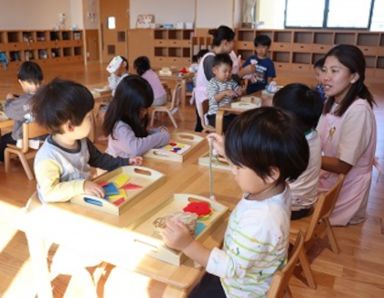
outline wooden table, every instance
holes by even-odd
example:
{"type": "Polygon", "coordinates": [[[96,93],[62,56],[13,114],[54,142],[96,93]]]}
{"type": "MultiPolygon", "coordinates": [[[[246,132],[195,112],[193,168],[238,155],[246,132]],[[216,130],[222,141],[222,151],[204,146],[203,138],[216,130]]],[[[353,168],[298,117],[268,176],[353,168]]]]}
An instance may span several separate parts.
{"type": "MultiPolygon", "coordinates": [[[[166,200],[175,193],[191,193],[209,197],[209,187],[208,168],[197,164],[198,157],[207,152],[208,148],[206,142],[183,163],[170,162],[155,160],[145,160],[144,165],[166,174],[166,182],[150,194],[131,206],[119,216],[111,215],[69,203],[58,203],[41,205],[37,200],[33,202],[21,223],[21,229],[26,232],[39,297],[52,297],[52,293],[47,262],[47,243],[53,242],[79,252],[90,254],[114,265],[134,271],[166,284],[166,288],[163,297],[184,297],[199,280],[204,272],[204,268],[196,268],[191,259],[180,266],[171,265],[142,254],[142,249],[135,251],[128,232],[125,228],[142,214],[143,210],[147,210],[166,200]]],[[[231,173],[227,171],[215,170],[214,175],[216,200],[230,207],[234,206],[240,197],[241,193],[233,178],[231,173]]],[[[221,222],[204,241],[204,245],[211,248],[220,245],[223,239],[226,223],[221,222]]]]}
{"type": "Polygon", "coordinates": [[[179,81],[181,84],[181,106],[183,109],[186,105],[186,85],[187,81],[192,80],[192,79],[194,75],[193,73],[188,73],[181,76],[178,75],[178,73],[174,72],[169,76],[163,75],[159,75],[160,80],[165,83],[170,85],[171,90],[179,81]]]}

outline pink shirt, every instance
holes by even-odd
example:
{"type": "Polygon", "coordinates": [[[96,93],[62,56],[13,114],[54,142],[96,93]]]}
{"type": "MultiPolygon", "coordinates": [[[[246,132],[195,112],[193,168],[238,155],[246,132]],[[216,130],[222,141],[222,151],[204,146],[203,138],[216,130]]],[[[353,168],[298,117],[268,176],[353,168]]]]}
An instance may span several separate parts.
{"type": "Polygon", "coordinates": [[[155,100],[158,98],[166,96],[166,92],[160,80],[158,75],[151,69],[149,69],[142,75],[142,79],[143,78],[148,81],[148,82],[151,86],[153,90],[155,100]]]}

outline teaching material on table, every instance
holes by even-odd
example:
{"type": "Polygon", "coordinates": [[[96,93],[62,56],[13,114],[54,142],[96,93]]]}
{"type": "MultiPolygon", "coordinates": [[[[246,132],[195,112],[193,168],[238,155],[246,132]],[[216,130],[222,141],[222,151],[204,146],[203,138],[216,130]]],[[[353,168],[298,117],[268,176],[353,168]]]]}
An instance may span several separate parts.
{"type": "Polygon", "coordinates": [[[104,212],[116,215],[120,215],[122,213],[123,209],[132,204],[140,198],[149,193],[165,182],[165,175],[159,172],[149,168],[138,166],[124,166],[102,175],[94,179],[93,182],[97,183],[103,187],[105,192],[105,198],[99,198],[95,196],[84,194],[76,196],[71,199],[71,202],[104,212]]]}
{"type": "Polygon", "coordinates": [[[198,217],[195,228],[195,239],[201,241],[210,235],[210,231],[218,224],[226,220],[227,207],[216,201],[212,201],[208,198],[192,194],[174,194],[174,195],[148,212],[144,214],[133,223],[126,228],[132,232],[132,236],[135,242],[140,245],[145,245],[150,248],[148,255],[174,265],[180,265],[185,261],[186,257],[180,252],[166,247],[158,231],[158,226],[160,220],[181,211],[192,202],[206,202],[210,204],[211,212],[206,216],[198,217]]]}
{"type": "Polygon", "coordinates": [[[191,153],[202,145],[205,139],[205,138],[199,135],[193,133],[185,132],[176,132],[171,134],[171,136],[169,144],[160,148],[154,149],[149,150],[144,156],[144,158],[149,158],[156,159],[173,161],[178,162],[183,162],[191,153]]]}
{"type": "MultiPolygon", "coordinates": [[[[217,169],[223,170],[230,171],[231,169],[230,165],[224,157],[217,155],[213,154],[212,159],[212,168],[217,169]]],[[[198,163],[199,165],[209,167],[210,158],[209,153],[210,152],[207,152],[200,157],[199,156],[198,163]]]]}
{"type": "Polygon", "coordinates": [[[254,103],[248,102],[238,101],[236,102],[232,102],[231,104],[231,108],[235,109],[246,110],[254,109],[259,107],[261,106],[254,103]]]}

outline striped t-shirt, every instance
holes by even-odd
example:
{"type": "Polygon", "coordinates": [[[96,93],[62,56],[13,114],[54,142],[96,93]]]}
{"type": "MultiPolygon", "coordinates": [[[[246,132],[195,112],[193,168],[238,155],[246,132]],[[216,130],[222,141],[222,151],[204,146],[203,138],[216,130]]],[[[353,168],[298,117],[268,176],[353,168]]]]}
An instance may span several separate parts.
{"type": "Polygon", "coordinates": [[[208,115],[212,115],[217,113],[218,108],[226,105],[231,103],[233,98],[234,97],[227,97],[223,98],[220,102],[217,102],[215,98],[214,99],[215,95],[222,91],[229,90],[238,91],[239,87],[238,83],[234,80],[233,79],[226,81],[219,81],[214,77],[208,82],[207,91],[209,102],[209,109],[207,113],[208,115]]]}
{"type": "Polygon", "coordinates": [[[223,249],[214,248],[211,252],[206,269],[209,273],[219,276],[227,297],[266,297],[273,275],[286,261],[289,242],[290,216],[290,200],[289,187],[285,191],[273,197],[261,201],[249,200],[245,197],[241,200],[231,214],[225,235],[223,249]]]}

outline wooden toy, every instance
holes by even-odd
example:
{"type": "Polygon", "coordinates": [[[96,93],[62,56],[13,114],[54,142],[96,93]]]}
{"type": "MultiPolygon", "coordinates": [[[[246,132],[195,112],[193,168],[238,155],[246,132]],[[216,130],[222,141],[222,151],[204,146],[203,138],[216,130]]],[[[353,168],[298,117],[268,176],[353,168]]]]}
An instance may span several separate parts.
{"type": "Polygon", "coordinates": [[[226,215],[228,208],[216,201],[213,201],[208,198],[191,194],[174,194],[173,196],[153,209],[149,211],[129,226],[127,227],[132,233],[133,241],[151,248],[148,253],[151,256],[171,264],[180,266],[186,259],[186,256],[180,252],[166,247],[162,240],[161,236],[158,230],[160,224],[164,224],[164,218],[181,211],[192,202],[206,202],[210,205],[211,211],[208,215],[197,219],[195,230],[195,239],[202,240],[209,236],[211,231],[217,224],[226,220],[226,215]]]}
{"type": "Polygon", "coordinates": [[[93,181],[97,183],[103,187],[106,195],[105,198],[100,198],[90,195],[78,195],[71,199],[72,203],[78,204],[104,212],[116,215],[121,214],[123,209],[132,204],[140,198],[149,193],[165,182],[165,175],[159,172],[149,168],[137,166],[124,166],[95,178],[93,181]]]}
{"type": "Polygon", "coordinates": [[[144,156],[144,158],[149,158],[179,162],[183,162],[191,153],[202,145],[205,138],[199,135],[187,132],[176,132],[171,134],[171,139],[168,145],[161,148],[149,150],[144,156]]]}
{"type": "Polygon", "coordinates": [[[259,105],[254,103],[248,102],[238,101],[236,102],[232,102],[231,104],[231,108],[235,109],[244,110],[248,110],[260,107],[261,105],[261,104],[259,105]]]}
{"type": "MultiPolygon", "coordinates": [[[[214,155],[212,156],[212,160],[211,167],[215,169],[226,170],[230,171],[232,169],[231,168],[229,164],[225,158],[218,155],[214,155]]],[[[199,157],[198,162],[199,165],[209,167],[210,158],[209,156],[209,152],[208,152],[199,157]]]]}

